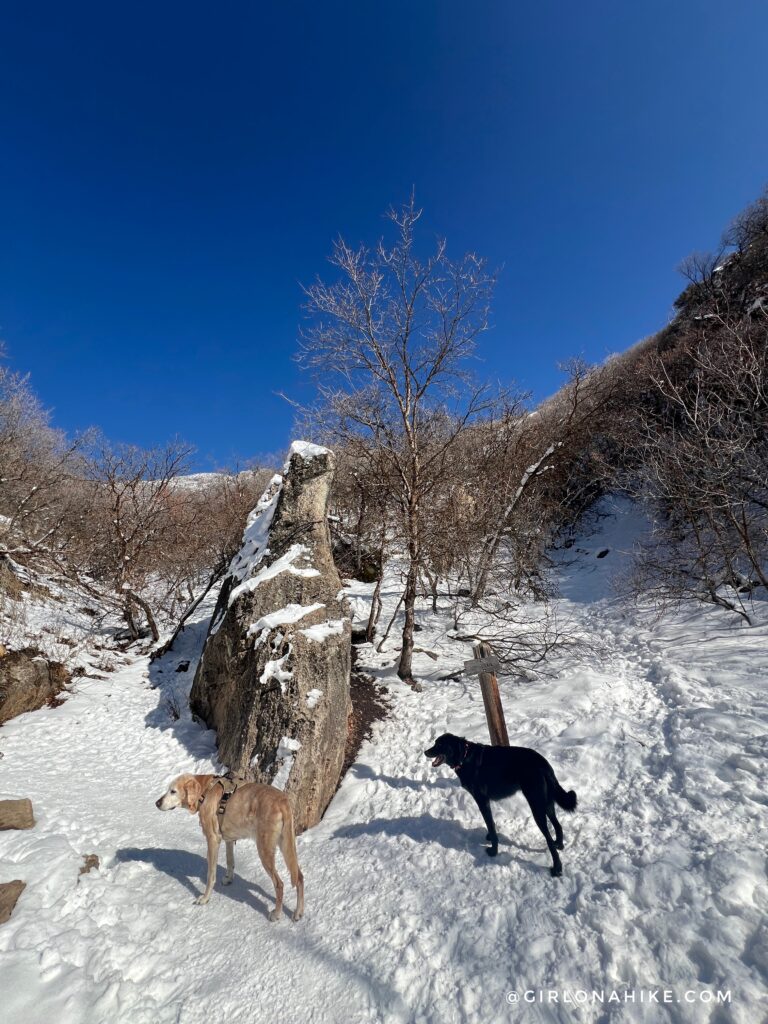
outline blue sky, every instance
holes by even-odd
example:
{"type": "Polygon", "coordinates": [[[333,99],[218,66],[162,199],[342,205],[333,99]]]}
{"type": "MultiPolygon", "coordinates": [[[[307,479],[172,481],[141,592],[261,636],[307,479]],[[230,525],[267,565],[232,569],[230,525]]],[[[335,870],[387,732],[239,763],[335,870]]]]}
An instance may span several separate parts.
{"type": "Polygon", "coordinates": [[[286,446],[293,415],[276,391],[306,399],[310,392],[291,359],[301,318],[301,283],[325,273],[332,239],[373,240],[383,229],[382,212],[415,189],[425,212],[425,232],[445,234],[454,255],[471,248],[503,268],[494,303],[493,330],[481,338],[482,374],[517,382],[542,397],[557,387],[557,362],[577,353],[596,361],[662,326],[681,284],[674,268],[689,251],[713,247],[724,225],[768,182],[768,79],[765,74],[768,5],[761,0],[645,0],[641,3],[390,0],[386,4],[339,2],[40,4],[6,3],[0,18],[0,330],[14,367],[31,372],[34,386],[60,426],[73,431],[96,423],[112,438],[149,445],[180,434],[196,446],[201,470],[286,446]]]}

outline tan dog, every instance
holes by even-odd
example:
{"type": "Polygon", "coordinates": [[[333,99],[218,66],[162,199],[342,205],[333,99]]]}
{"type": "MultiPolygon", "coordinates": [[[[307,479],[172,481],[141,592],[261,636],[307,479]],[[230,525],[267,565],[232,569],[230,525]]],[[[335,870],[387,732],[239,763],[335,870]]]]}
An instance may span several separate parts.
{"type": "Polygon", "coordinates": [[[304,881],[297,859],[293,815],[289,799],[283,792],[267,785],[248,783],[240,785],[228,800],[223,815],[216,813],[224,790],[215,780],[216,776],[183,774],[174,780],[165,794],[155,802],[159,810],[170,810],[183,805],[193,814],[199,813],[200,824],[207,841],[208,867],[206,891],[194,902],[206,905],[214,886],[221,838],[225,840],[227,871],[222,883],[230,884],[234,874],[234,844],[238,839],[251,838],[255,840],[260,858],[275,887],[276,905],[269,917],[272,922],[280,918],[283,899],[283,883],[275,868],[275,853],[278,843],[290,873],[291,883],[297,890],[297,905],[292,919],[297,922],[304,913],[304,881]]]}

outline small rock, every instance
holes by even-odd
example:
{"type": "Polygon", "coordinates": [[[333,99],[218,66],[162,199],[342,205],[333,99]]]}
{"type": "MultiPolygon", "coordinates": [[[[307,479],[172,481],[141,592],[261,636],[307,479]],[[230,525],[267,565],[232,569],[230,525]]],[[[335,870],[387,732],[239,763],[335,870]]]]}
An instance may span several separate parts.
{"type": "Polygon", "coordinates": [[[190,663],[188,659],[179,663],[175,671],[179,673],[188,671],[190,663]]]}
{"type": "Polygon", "coordinates": [[[0,800],[0,830],[7,830],[16,829],[21,830],[34,828],[35,822],[31,802],[28,798],[12,800],[0,800]]]}
{"type": "Polygon", "coordinates": [[[78,881],[80,876],[100,867],[100,858],[94,854],[84,855],[84,862],[79,871],[78,876],[78,881]]]}
{"type": "Polygon", "coordinates": [[[8,921],[22,892],[27,884],[23,881],[19,880],[13,880],[6,883],[0,883],[0,925],[8,921]]]}

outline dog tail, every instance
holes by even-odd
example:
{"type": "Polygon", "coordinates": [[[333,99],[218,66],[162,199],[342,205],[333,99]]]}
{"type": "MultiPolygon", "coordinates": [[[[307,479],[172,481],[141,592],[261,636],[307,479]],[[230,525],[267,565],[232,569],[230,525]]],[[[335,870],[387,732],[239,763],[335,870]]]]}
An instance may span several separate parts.
{"type": "Polygon", "coordinates": [[[295,841],[295,832],[292,808],[289,802],[283,811],[283,826],[279,841],[284,860],[289,870],[292,887],[303,889],[303,876],[298,863],[295,841]]]}
{"type": "Polygon", "coordinates": [[[577,808],[577,793],[573,790],[566,792],[559,783],[555,779],[555,801],[561,808],[567,811],[572,812],[577,808]]]}

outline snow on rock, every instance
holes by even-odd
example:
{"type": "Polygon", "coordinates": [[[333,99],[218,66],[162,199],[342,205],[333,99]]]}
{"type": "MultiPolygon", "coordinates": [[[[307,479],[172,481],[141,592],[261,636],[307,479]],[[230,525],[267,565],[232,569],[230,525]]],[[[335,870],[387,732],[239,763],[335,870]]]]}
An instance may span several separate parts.
{"type": "Polygon", "coordinates": [[[251,574],[261,561],[266,553],[266,546],[269,530],[282,489],[283,479],[281,475],[275,473],[257,504],[248,517],[241,548],[230,564],[229,573],[238,580],[242,580],[251,574]]]}
{"type": "Polygon", "coordinates": [[[259,634],[257,642],[261,642],[261,634],[269,632],[279,626],[292,624],[324,607],[324,603],[318,602],[310,605],[290,604],[283,608],[260,617],[257,621],[249,626],[247,632],[248,636],[259,634]]]}
{"type": "Polygon", "coordinates": [[[228,598],[228,606],[231,606],[243,593],[255,591],[259,586],[283,572],[288,572],[294,575],[306,578],[316,577],[320,575],[319,571],[310,565],[298,566],[294,563],[301,558],[308,560],[310,556],[309,549],[303,544],[293,544],[284,554],[254,575],[247,578],[237,586],[232,589],[228,598]]]}
{"type": "Polygon", "coordinates": [[[327,620],[300,630],[301,633],[309,639],[318,643],[322,643],[332,636],[339,636],[343,634],[347,620],[341,619],[335,620],[327,620]]]}
{"type": "Polygon", "coordinates": [[[288,782],[294,761],[294,755],[301,748],[301,744],[298,740],[288,737],[283,737],[280,742],[276,756],[279,766],[271,784],[276,788],[280,790],[284,790],[288,782]]]}
{"type": "Polygon", "coordinates": [[[249,581],[261,563],[269,554],[267,543],[271,524],[281,495],[283,484],[283,476],[275,474],[256,505],[248,517],[241,548],[232,560],[224,586],[221,590],[211,623],[210,632],[214,635],[220,626],[231,600],[232,593],[237,590],[243,580],[249,581]]]}
{"type": "Polygon", "coordinates": [[[291,649],[289,644],[288,650],[281,658],[267,661],[265,668],[260,677],[260,682],[263,686],[273,679],[278,679],[282,694],[286,694],[286,685],[293,677],[293,673],[284,667],[290,656],[291,649]]]}
{"type": "Polygon", "coordinates": [[[288,471],[292,457],[296,455],[305,460],[331,455],[330,449],[318,445],[310,442],[299,440],[294,440],[290,446],[289,453],[284,466],[284,472],[288,471]]]}
{"type": "Polygon", "coordinates": [[[306,701],[307,707],[311,710],[315,708],[323,695],[323,691],[315,688],[306,693],[306,701]]]}

